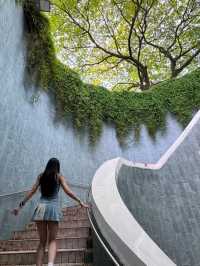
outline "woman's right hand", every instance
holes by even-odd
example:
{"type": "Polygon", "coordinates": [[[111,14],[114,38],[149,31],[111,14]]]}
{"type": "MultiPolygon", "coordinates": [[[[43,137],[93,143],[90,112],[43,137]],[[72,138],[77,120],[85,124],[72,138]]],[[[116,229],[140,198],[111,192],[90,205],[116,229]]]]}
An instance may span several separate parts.
{"type": "Polygon", "coordinates": [[[91,207],[89,205],[84,203],[81,201],[80,202],[81,207],[87,208],[91,207]]]}

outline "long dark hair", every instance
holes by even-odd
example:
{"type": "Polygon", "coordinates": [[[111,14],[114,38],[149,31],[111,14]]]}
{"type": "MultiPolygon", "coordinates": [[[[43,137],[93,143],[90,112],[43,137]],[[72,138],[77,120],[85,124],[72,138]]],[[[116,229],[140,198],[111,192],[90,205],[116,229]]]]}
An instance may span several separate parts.
{"type": "Polygon", "coordinates": [[[56,158],[51,158],[48,162],[46,166],[45,170],[42,175],[40,179],[40,184],[41,192],[42,196],[49,197],[53,195],[55,191],[57,186],[56,186],[58,182],[57,178],[56,178],[60,171],[60,163],[58,159],[56,158]]]}

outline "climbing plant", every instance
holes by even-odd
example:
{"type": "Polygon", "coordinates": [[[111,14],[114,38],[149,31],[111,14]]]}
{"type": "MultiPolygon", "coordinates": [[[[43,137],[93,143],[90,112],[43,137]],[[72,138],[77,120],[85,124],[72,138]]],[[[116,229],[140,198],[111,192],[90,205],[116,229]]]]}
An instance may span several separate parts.
{"type": "Polygon", "coordinates": [[[102,87],[84,83],[79,75],[57,59],[51,33],[48,17],[37,10],[30,3],[24,2],[25,33],[27,48],[26,78],[37,85],[40,88],[49,90],[53,93],[55,100],[55,107],[64,119],[71,116],[75,130],[87,130],[92,144],[97,140],[101,133],[103,122],[111,124],[115,126],[118,138],[121,144],[129,132],[134,129],[135,135],[139,136],[140,126],[145,124],[150,135],[154,137],[158,129],[165,129],[165,119],[168,112],[175,116],[182,125],[186,125],[192,117],[193,112],[197,110],[200,106],[200,68],[178,79],[167,80],[154,86],[149,90],[141,93],[138,93],[124,89],[110,91],[102,87]]]}

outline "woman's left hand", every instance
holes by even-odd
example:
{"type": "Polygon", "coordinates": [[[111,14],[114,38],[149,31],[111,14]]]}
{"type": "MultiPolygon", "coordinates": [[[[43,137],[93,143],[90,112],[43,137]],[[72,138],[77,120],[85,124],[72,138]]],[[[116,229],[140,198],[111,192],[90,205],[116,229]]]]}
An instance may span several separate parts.
{"type": "Polygon", "coordinates": [[[11,213],[16,216],[19,214],[19,208],[16,208],[12,210],[11,213]]]}

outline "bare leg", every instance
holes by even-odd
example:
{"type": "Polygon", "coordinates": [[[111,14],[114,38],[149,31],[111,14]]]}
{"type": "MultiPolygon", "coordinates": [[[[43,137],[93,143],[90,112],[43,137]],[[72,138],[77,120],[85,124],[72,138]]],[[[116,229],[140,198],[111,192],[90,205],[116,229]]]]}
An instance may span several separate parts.
{"type": "Polygon", "coordinates": [[[42,266],[43,264],[43,259],[45,251],[45,248],[47,240],[47,222],[45,221],[40,221],[36,222],[39,235],[40,241],[40,242],[37,249],[37,253],[36,266],[42,266]]]}
{"type": "Polygon", "coordinates": [[[48,221],[48,239],[49,243],[48,254],[48,262],[54,263],[56,255],[57,248],[56,243],[56,238],[58,230],[58,222],[48,221]]]}

